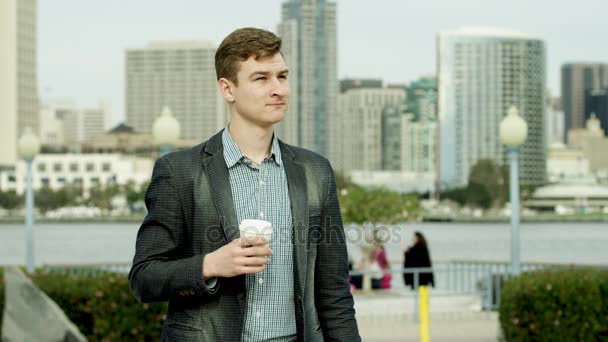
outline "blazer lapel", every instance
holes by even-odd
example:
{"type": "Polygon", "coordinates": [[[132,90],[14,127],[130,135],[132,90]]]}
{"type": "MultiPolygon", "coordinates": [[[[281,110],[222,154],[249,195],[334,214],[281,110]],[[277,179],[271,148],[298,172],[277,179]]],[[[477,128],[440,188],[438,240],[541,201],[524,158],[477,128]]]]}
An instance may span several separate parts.
{"type": "Polygon", "coordinates": [[[294,274],[296,278],[296,289],[301,294],[305,288],[307,264],[308,238],[308,227],[309,223],[308,206],[308,195],[305,171],[303,166],[295,160],[295,155],[290,148],[281,142],[281,149],[288,185],[293,222],[293,236],[294,274]]]}
{"type": "Polygon", "coordinates": [[[240,234],[231,189],[229,173],[223,154],[223,148],[221,139],[223,130],[210,139],[205,149],[205,153],[212,154],[203,160],[203,164],[205,169],[213,200],[217,209],[224,232],[226,238],[228,242],[238,238],[240,234]]]}

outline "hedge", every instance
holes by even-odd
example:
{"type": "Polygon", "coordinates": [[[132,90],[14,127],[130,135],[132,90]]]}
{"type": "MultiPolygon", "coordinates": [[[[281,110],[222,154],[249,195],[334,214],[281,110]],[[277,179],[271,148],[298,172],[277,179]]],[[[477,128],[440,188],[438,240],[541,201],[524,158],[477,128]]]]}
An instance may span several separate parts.
{"type": "Polygon", "coordinates": [[[499,318],[504,338],[509,341],[608,341],[608,270],[578,269],[569,269],[567,270],[541,271],[526,273],[510,279],[505,282],[501,295],[501,302],[499,310],[499,318]]]}
{"type": "MultiPolygon", "coordinates": [[[[60,306],[67,316],[90,341],[142,341],[159,340],[162,326],[167,308],[167,303],[142,304],[136,301],[130,291],[126,274],[94,271],[87,274],[77,274],[73,272],[60,271],[54,272],[38,272],[31,277],[34,283],[60,306]]],[[[0,291],[3,300],[3,286],[0,282],[0,291]]],[[[0,308],[3,309],[3,304],[0,300],[0,308]]]]}

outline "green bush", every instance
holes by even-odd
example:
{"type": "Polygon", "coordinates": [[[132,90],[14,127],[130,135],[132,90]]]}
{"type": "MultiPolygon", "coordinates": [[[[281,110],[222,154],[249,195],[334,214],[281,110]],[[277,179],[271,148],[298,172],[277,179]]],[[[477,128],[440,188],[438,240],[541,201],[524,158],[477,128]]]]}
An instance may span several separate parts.
{"type": "Polygon", "coordinates": [[[499,316],[504,338],[508,341],[591,341],[608,340],[608,282],[608,271],[583,269],[577,270],[571,270],[543,271],[526,273],[506,281],[501,294],[501,302],[499,310],[499,316]]]}
{"type": "MultiPolygon", "coordinates": [[[[32,278],[35,284],[59,305],[67,316],[90,341],[142,341],[159,340],[162,325],[167,307],[165,303],[149,304],[142,304],[136,301],[130,292],[127,275],[107,272],[84,274],[71,274],[67,272],[42,272],[38,271],[32,278]]],[[[4,282],[3,269],[0,267],[0,336],[2,324],[2,313],[4,309],[4,282]]]]}
{"type": "Polygon", "coordinates": [[[38,272],[32,278],[36,285],[58,304],[69,318],[90,341],[118,341],[122,340],[137,341],[159,340],[163,321],[167,307],[165,303],[147,304],[142,304],[136,301],[130,291],[127,276],[123,274],[105,272],[89,275],[64,272],[38,272]]]}

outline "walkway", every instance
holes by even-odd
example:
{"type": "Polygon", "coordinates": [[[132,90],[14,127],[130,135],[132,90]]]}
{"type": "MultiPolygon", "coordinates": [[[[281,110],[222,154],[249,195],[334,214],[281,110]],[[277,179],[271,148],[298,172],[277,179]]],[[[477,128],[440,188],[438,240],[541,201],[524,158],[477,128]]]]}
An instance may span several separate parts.
{"type": "MultiPolygon", "coordinates": [[[[497,314],[480,311],[480,297],[473,295],[449,295],[435,292],[431,294],[430,305],[430,329],[431,341],[463,342],[468,341],[474,342],[499,341],[500,331],[497,314]]],[[[355,306],[360,333],[364,341],[418,341],[418,325],[414,320],[414,298],[411,293],[399,291],[375,291],[366,293],[355,293],[355,306]]]]}

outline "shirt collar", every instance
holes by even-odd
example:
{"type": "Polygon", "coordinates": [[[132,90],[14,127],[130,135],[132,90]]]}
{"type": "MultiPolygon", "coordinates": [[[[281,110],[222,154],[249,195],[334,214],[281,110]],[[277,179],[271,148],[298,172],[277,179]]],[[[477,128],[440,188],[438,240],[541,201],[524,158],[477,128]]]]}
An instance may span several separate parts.
{"type": "MultiPolygon", "coordinates": [[[[229,126],[224,129],[222,136],[223,150],[224,158],[228,168],[232,167],[242,160],[245,156],[241,152],[238,146],[231,137],[229,133],[229,126]]],[[[270,159],[274,161],[277,165],[282,166],[282,160],[280,146],[277,137],[273,134],[270,156],[270,159]]]]}

